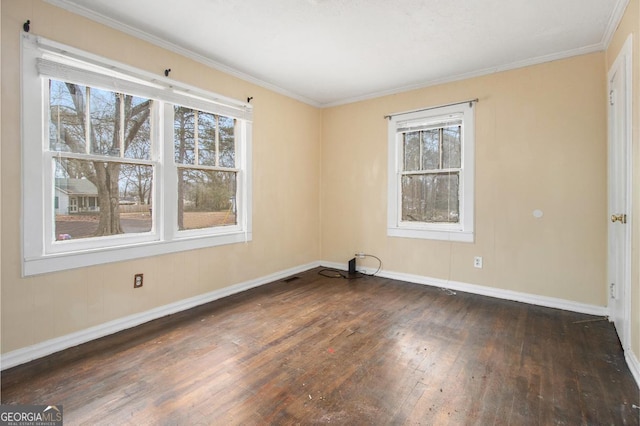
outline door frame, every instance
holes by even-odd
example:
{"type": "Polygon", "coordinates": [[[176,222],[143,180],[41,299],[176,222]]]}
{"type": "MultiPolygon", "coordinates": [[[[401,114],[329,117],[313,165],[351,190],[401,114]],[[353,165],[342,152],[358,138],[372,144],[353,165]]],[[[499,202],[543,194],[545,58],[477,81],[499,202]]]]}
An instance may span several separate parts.
{"type": "MultiPolygon", "coordinates": [[[[622,334],[618,331],[620,341],[625,351],[630,348],[631,340],[631,287],[632,245],[632,180],[633,171],[632,166],[632,106],[633,95],[632,88],[633,76],[632,35],[629,35],[607,74],[607,93],[611,94],[612,89],[610,83],[615,73],[624,70],[625,136],[621,142],[623,144],[622,151],[624,153],[626,170],[623,178],[626,182],[626,212],[617,212],[627,214],[627,222],[624,228],[624,260],[623,283],[616,283],[618,287],[616,292],[623,295],[622,302],[623,329],[622,334]]],[[[611,213],[611,193],[610,189],[614,181],[611,160],[611,155],[614,143],[612,135],[612,125],[610,100],[607,96],[607,147],[608,151],[607,170],[607,211],[611,213]]],[[[609,283],[611,263],[609,258],[611,245],[609,215],[607,215],[607,299],[610,321],[612,312],[611,302],[612,296],[609,283]]],[[[616,99],[623,98],[617,94],[616,99]]]]}

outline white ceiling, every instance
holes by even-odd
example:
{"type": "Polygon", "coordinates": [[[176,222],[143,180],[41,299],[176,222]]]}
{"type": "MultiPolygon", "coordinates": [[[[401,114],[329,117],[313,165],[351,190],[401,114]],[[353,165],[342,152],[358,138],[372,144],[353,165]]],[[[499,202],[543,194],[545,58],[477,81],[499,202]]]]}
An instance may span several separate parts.
{"type": "MultiPolygon", "coordinates": [[[[316,106],[329,106],[420,87],[600,50],[606,47],[629,0],[231,0],[46,0],[49,2],[193,58],[227,72],[316,106]]],[[[179,70],[173,70],[171,76],[179,80],[179,70]]]]}

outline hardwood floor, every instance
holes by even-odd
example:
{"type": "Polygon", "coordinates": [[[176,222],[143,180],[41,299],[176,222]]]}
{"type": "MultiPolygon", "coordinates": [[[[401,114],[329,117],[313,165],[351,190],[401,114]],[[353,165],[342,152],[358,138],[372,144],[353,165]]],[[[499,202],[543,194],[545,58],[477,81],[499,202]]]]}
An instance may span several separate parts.
{"type": "Polygon", "coordinates": [[[323,277],[316,269],[300,274],[297,279],[276,282],[91,342],[2,373],[2,404],[63,404],[65,424],[113,425],[174,424],[186,425],[235,424],[249,425],[280,424],[464,425],[639,424],[639,391],[626,364],[612,324],[591,316],[394,281],[368,277],[351,281],[323,277]]]}

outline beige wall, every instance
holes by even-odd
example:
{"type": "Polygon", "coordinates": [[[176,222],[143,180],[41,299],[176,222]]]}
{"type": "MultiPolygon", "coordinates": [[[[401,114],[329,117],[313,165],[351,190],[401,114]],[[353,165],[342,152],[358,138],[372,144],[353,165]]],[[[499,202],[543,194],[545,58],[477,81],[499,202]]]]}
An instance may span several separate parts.
{"type": "Polygon", "coordinates": [[[570,300],[598,306],[606,306],[606,114],[604,53],[596,53],[327,109],[323,111],[322,184],[322,253],[324,259],[344,263],[358,250],[382,257],[386,270],[570,300]],[[476,109],[476,234],[475,243],[457,243],[386,237],[387,122],[382,118],[386,114],[479,97],[476,109]],[[484,257],[484,269],[473,269],[473,256],[484,257]],[[537,208],[545,213],[541,219],[534,218],[532,213],[537,208]]]}
{"type": "Polygon", "coordinates": [[[1,130],[2,234],[2,354],[10,351],[173,302],[314,261],[320,258],[319,223],[320,134],[321,112],[317,109],[235,78],[42,2],[10,0],[1,2],[2,56],[2,126],[1,130]],[[20,108],[19,38],[23,22],[30,18],[32,33],[159,74],[166,68],[172,68],[171,78],[240,100],[252,95],[255,114],[253,148],[253,242],[237,244],[25,278],[20,277],[20,108]],[[144,288],[133,290],[133,274],[145,273],[144,288]]]}
{"type": "Polygon", "coordinates": [[[631,346],[636,359],[640,359],[640,259],[639,255],[640,241],[640,224],[638,220],[640,216],[640,197],[636,196],[640,193],[640,105],[638,101],[640,97],[640,68],[639,64],[640,54],[640,41],[638,37],[640,26],[640,9],[638,0],[630,0],[624,15],[606,53],[606,70],[610,69],[629,35],[633,36],[632,62],[633,66],[632,123],[633,186],[632,191],[632,215],[634,219],[632,223],[632,283],[631,306],[631,346]]]}

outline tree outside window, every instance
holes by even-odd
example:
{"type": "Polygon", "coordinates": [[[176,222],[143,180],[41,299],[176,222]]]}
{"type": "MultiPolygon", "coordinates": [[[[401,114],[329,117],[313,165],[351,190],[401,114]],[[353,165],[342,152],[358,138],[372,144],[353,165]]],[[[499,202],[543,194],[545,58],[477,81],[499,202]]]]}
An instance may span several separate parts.
{"type": "Polygon", "coordinates": [[[207,227],[237,225],[236,213],[237,173],[235,155],[235,119],[180,106],[174,106],[174,153],[178,171],[177,225],[179,230],[199,229],[207,227]]]}
{"type": "MultiPolygon", "coordinates": [[[[53,159],[56,182],[67,181],[66,192],[70,195],[71,181],[80,184],[84,181],[90,182],[95,190],[97,199],[96,208],[91,211],[96,218],[97,224],[89,234],[79,231],[76,237],[91,237],[113,235],[127,232],[121,221],[122,206],[131,203],[145,207],[143,211],[149,211],[152,202],[151,191],[153,176],[153,166],[149,164],[151,147],[150,133],[152,100],[57,80],[49,80],[49,124],[50,150],[58,152],[53,159]],[[135,162],[146,159],[147,164],[135,162]]],[[[146,224],[129,228],[130,232],[150,231],[151,227],[149,215],[146,224]]],[[[56,236],[60,231],[61,221],[56,221],[56,236]]],[[[85,191],[92,186],[84,184],[85,191]]]]}

